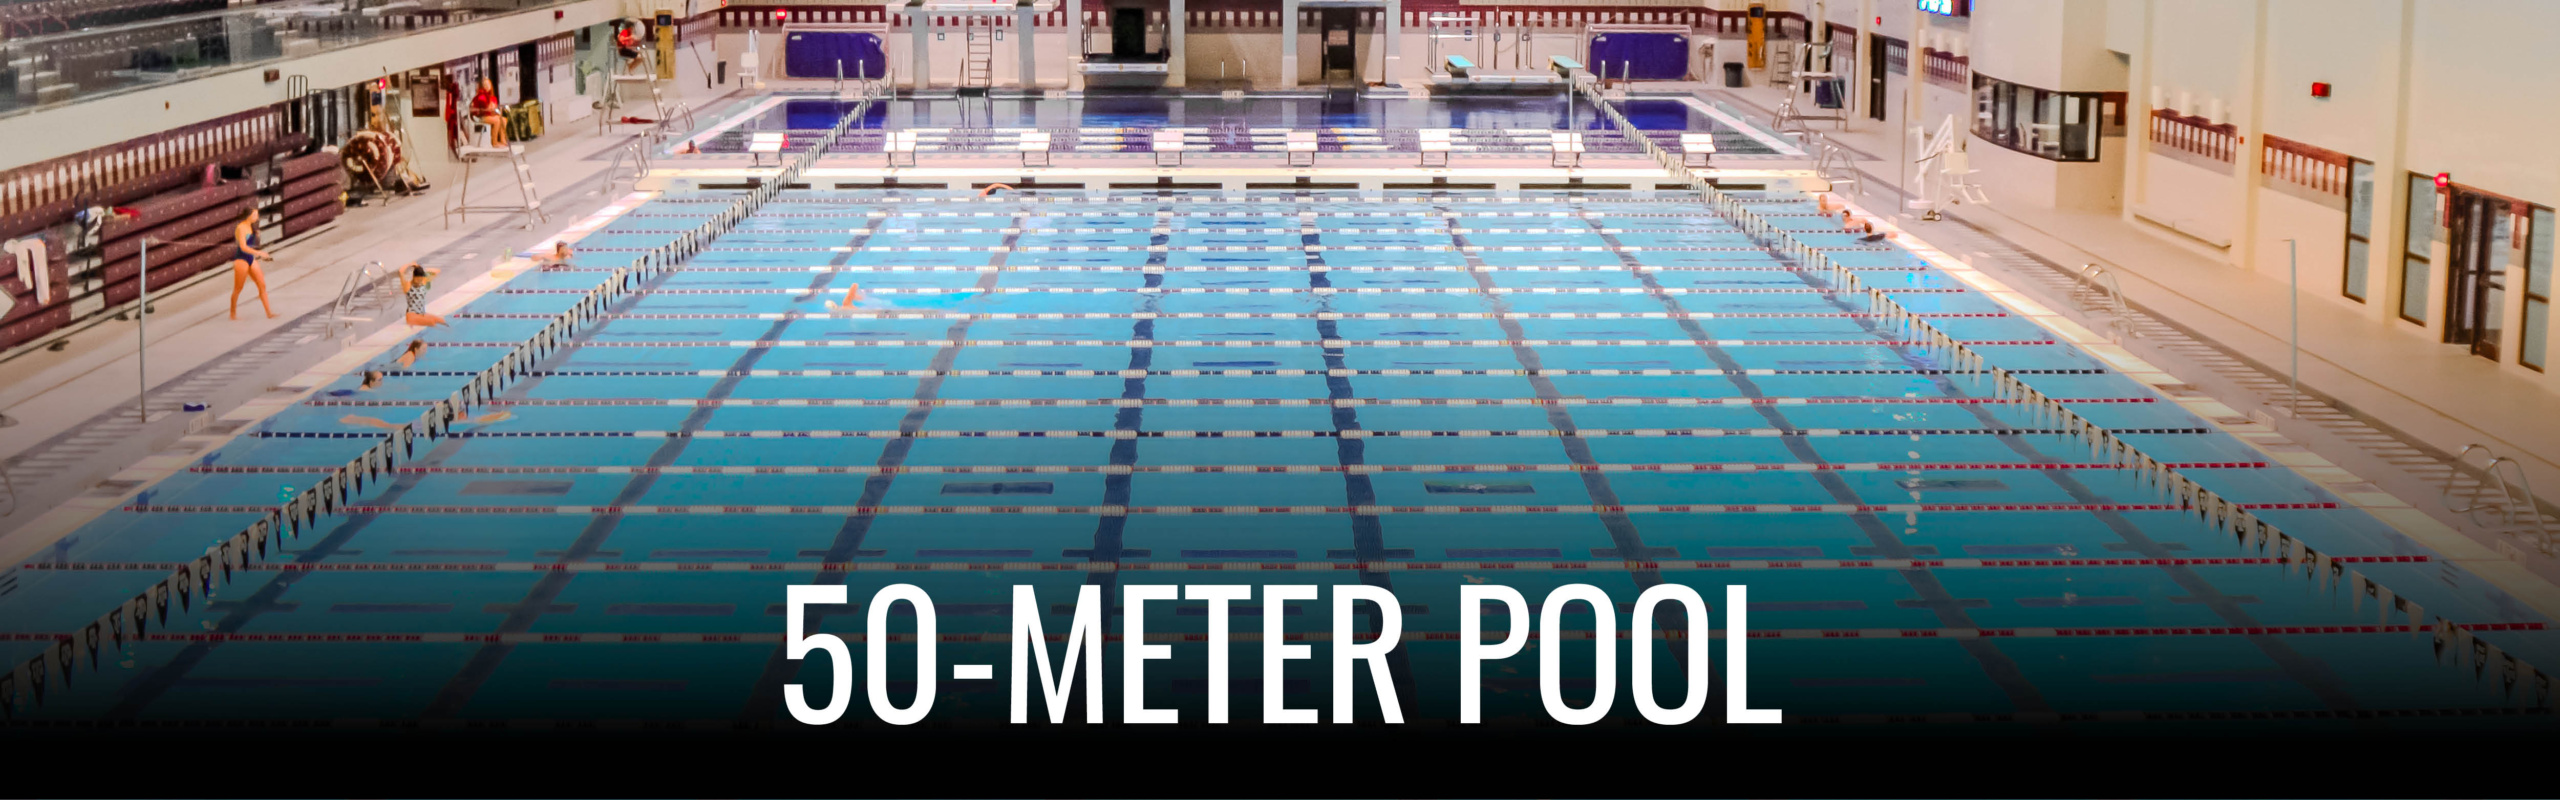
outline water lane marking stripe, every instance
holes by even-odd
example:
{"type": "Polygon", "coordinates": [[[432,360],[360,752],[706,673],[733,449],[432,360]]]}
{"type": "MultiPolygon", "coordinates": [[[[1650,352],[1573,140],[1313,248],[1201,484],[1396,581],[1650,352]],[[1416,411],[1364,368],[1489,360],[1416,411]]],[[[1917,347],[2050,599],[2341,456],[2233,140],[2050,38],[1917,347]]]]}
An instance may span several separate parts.
{"type": "MultiPolygon", "coordinates": [[[[1585,505],[1309,506],[1092,506],[748,505],[465,506],[455,505],[344,506],[332,513],[343,515],[392,514],[460,515],[561,515],[584,516],[623,515],[1060,515],[1075,516],[1489,514],[1876,514],[2032,512],[2188,512],[2185,506],[2161,503],[1989,503],[1967,504],[1915,503],[1909,504],[1625,504],[1610,506],[1585,505]]],[[[270,506],[199,504],[130,504],[121,509],[136,513],[216,514],[264,512],[270,506]]],[[[2234,504],[2248,510],[2323,510],[2341,507],[2336,502],[2234,504]]]]}
{"type": "MultiPolygon", "coordinates": [[[[786,640],[780,632],[561,633],[415,632],[381,633],[231,632],[161,632],[129,635],[128,639],[150,642],[221,643],[302,643],[378,644],[399,643],[564,644],[779,644],[786,640]]],[[[2157,627],[1768,629],[1748,631],[1748,639],[1825,640],[1893,639],[2090,638],[2390,634],[2411,632],[2408,625],[2355,624],[2157,627]]],[[[941,633],[934,638],[938,644],[1010,644],[1014,635],[1005,633],[941,633]]],[[[2545,622],[2459,624],[2455,626],[2472,632],[2537,631],[2549,629],[2545,622]]],[[[1457,642],[1465,638],[1465,631],[1407,631],[1400,636],[1405,643],[1457,642]]],[[[1162,632],[1145,634],[1141,641],[1169,643],[1207,642],[1206,633],[1162,632]]],[[[0,633],[0,641],[71,641],[73,633],[0,633]]],[[[1285,633],[1282,641],[1307,642],[1332,641],[1331,631],[1285,633]]],[[[1600,638],[1595,630],[1566,630],[1553,638],[1563,641],[1590,641],[1600,638]]],[[[1265,638],[1261,631],[1232,631],[1230,642],[1254,642],[1265,638]]],[[[1652,632],[1655,639],[1684,640],[1693,636],[1685,631],[1666,629],[1652,632]]],[[[893,643],[915,642],[916,634],[889,634],[886,640],[893,643]]],[[[868,633],[840,633],[849,642],[868,642],[868,633]]],[[[1051,643],[1065,643],[1068,634],[1054,632],[1043,637],[1051,643]]],[[[1728,629],[1711,629],[1705,638],[1726,639],[1728,629]]],[[[1633,631],[1612,631],[1612,639],[1632,639],[1633,631]]],[[[1126,641],[1125,633],[1104,634],[1105,641],[1126,641]]],[[[1547,638],[1543,632],[1531,630],[1531,638],[1547,638]]]]}
{"type": "MultiPolygon", "coordinates": [[[[1003,439],[1029,438],[1182,439],[1446,438],[1765,437],[1800,436],[1806,437],[2012,435],[2074,435],[2070,429],[1886,428],[1844,429],[1714,428],[1581,429],[1568,433],[1551,429],[1361,430],[1338,431],[1333,429],[1256,430],[929,430],[909,432],[893,429],[807,430],[716,430],[694,431],[643,430],[553,431],[490,430],[484,429],[448,431],[445,436],[463,438],[618,438],[641,439],[689,438],[713,439],[968,438],[1003,439]]],[[[243,435],[271,439],[333,439],[379,437],[380,433],[327,431],[282,431],[262,430],[243,435]]],[[[2215,432],[2212,428],[2185,427],[2177,428],[2114,428],[2120,434],[2200,435],[2215,432]]]]}
{"type": "MultiPolygon", "coordinates": [[[[2123,568],[2222,566],[2282,566],[2285,560],[2271,557],[2234,557],[2230,558],[1954,559],[1644,560],[1602,560],[1224,561],[1106,561],[910,562],[906,561],[652,562],[359,562],[263,563],[241,569],[266,572],[513,573],[554,572],[1084,572],[1254,572],[1287,571],[1334,572],[1556,571],[1563,572],[1613,571],[1631,568],[1683,571],[2123,568]]],[[[21,565],[25,570],[80,572],[167,571],[184,565],[177,562],[46,562],[21,565]]],[[[2340,564],[2429,563],[2432,556],[2337,556],[2340,564]]]]}
{"type": "MultiPolygon", "coordinates": [[[[1984,397],[1821,397],[1799,398],[1752,397],[1458,398],[1060,398],[945,399],[921,400],[910,398],[733,398],[616,398],[506,399],[487,401],[483,405],[527,407],[830,407],[899,408],[930,407],[1001,408],[1096,407],[1127,408],[1150,407],[1466,407],[1625,406],[1704,407],[1816,405],[2003,405],[2019,402],[2010,398],[1984,397]]],[[[432,400],[318,399],[304,405],[332,407],[407,407],[431,405],[432,400]]],[[[2063,402],[2093,404],[2143,404],[2159,402],[2152,397],[2076,398],[2063,402]]]]}
{"type": "MultiPolygon", "coordinates": [[[[1146,288],[1093,287],[998,287],[988,289],[884,287],[866,290],[866,294],[895,295],[992,294],[1108,294],[1129,293],[1250,295],[1255,294],[1539,294],[1575,295],[1650,294],[1656,291],[1640,287],[1497,287],[1490,289],[1478,287],[1168,287],[1146,288]]],[[[1864,298],[1865,293],[1808,287],[1718,288],[1666,287],[1657,291],[1670,294],[1733,294],[1744,295],[1807,294],[1864,298]]],[[[814,295],[805,289],[711,289],[661,288],[648,293],[654,295],[814,295]]],[[[492,289],[491,294],[585,294],[586,290],[547,288],[492,289]]],[[[1890,293],[1969,294],[1969,289],[1946,287],[1899,287],[1882,291],[1890,293]]]]}
{"type": "MultiPolygon", "coordinates": [[[[1149,465],[905,465],[894,467],[822,465],[671,465],[665,466],[513,465],[398,467],[393,472],[416,474],[676,474],[692,475],[891,474],[1295,474],[1344,472],[1356,474],[1435,473],[1618,472],[1712,473],[1729,472],[1906,472],[2022,470],[2121,470],[2123,465],[2102,463],[1945,462],[1797,463],[1730,463],[1564,464],[1365,464],[1346,466],[1335,464],[1272,465],[1256,464],[1149,465]]],[[[333,471],[337,467],[313,465],[199,465],[187,471],[208,474],[289,474],[333,471]]],[[[2263,469],[2271,465],[2264,461],[2168,463],[2162,466],[2178,469],[2263,469]]]]}
{"type": "MultiPolygon", "coordinates": [[[[1261,369],[1093,370],[1075,369],[968,370],[905,369],[756,369],[744,371],[706,370],[624,370],[564,369],[528,371],[526,375],[605,377],[722,377],[741,374],[762,377],[1103,377],[1167,376],[1186,377],[1343,377],[1366,376],[1391,377],[1524,377],[1530,375],[1588,377],[1710,377],[1737,374],[1757,376],[1941,375],[1987,374],[1983,370],[1905,369],[1750,369],[1735,371],[1716,369],[1652,369],[1630,370],[1596,369],[1369,369],[1349,370],[1261,369]]],[[[2100,369],[2006,369],[2012,375],[2100,375],[2108,373],[2100,369]]],[[[386,370],[386,377],[477,375],[473,372],[429,370],[386,370]]]]}
{"type": "MultiPolygon", "coordinates": [[[[1151,340],[1113,339],[994,339],[980,340],[910,339],[854,340],[803,339],[765,340],[589,341],[576,344],[577,348],[791,348],[1013,347],[1096,347],[1119,348],[1165,347],[1226,348],[1288,347],[1389,349],[1394,348],[1525,347],[1695,347],[1696,341],[1687,339],[1448,339],[1379,340],[1301,339],[1243,340],[1165,339],[1151,340]]],[[[1720,347],[1839,347],[1862,346],[1909,347],[1926,344],[1920,340],[1803,339],[1797,340],[1713,340],[1720,347]]],[[[2041,346],[2062,344],[2054,340],[1957,340],[1967,346],[2041,346]]],[[[514,348],[521,343],[490,341],[435,341],[436,347],[514,348]]]]}
{"type": "MultiPolygon", "coordinates": [[[[1491,320],[1495,319],[1591,321],[1645,319],[1874,319],[1881,315],[1837,312],[1336,312],[1019,312],[890,311],[841,313],[807,312],[671,313],[630,312],[597,314],[602,319],[667,320],[882,319],[1081,320],[1198,319],[1341,320],[1491,320]]],[[[460,312],[447,318],[494,319],[551,319],[557,315],[508,312],[460,312]]],[[[1978,319],[2013,318],[2005,312],[1939,312],[1914,315],[1932,319],[1978,319]]]]}

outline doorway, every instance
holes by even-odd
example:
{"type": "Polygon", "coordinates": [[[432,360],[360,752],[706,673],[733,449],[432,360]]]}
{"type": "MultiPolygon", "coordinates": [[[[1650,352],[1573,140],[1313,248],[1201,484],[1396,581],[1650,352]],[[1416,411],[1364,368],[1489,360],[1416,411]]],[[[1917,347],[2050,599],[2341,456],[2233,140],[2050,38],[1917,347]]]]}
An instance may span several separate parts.
{"type": "Polygon", "coordinates": [[[2445,343],[2466,345],[2472,354],[2495,361],[2500,359],[2505,284],[2503,251],[2513,223],[2508,200],[2453,188],[2449,203],[2448,236],[2448,289],[2445,343]]]}
{"type": "Polygon", "coordinates": [[[1111,10],[1111,58],[1118,62],[1132,62],[1145,60],[1148,54],[1146,40],[1147,36],[1146,9],[1134,7],[1120,7],[1111,10]]]}
{"type": "Polygon", "coordinates": [[[1867,57],[1868,89],[1868,119],[1882,121],[1887,119],[1886,93],[1887,81],[1887,40],[1881,36],[1869,36],[1867,57]]]}
{"type": "Polygon", "coordinates": [[[1356,48],[1360,8],[1324,8],[1320,17],[1320,63],[1322,80],[1329,82],[1338,80],[1359,81],[1359,71],[1356,48]]]}

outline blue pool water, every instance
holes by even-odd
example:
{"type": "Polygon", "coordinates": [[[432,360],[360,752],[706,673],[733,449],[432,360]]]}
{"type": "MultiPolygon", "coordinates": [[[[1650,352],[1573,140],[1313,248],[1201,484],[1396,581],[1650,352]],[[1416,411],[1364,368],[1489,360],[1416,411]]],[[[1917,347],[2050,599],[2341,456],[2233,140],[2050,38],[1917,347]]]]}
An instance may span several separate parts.
{"type": "MultiPolygon", "coordinates": [[[[844,583],[857,605],[891,582],[931,591],[944,634],[1004,634],[1013,584],[1035,585],[1056,634],[1079,585],[1368,582],[1397,592],[1409,634],[1456,631],[1459,586],[1499,582],[1537,599],[1568,582],[1599,586],[1624,610],[1647,585],[1690,584],[1720,610],[1727,583],[1751,588],[1753,701],[1807,720],[1865,725],[1876,715],[2064,715],[2129,724],[2196,713],[2264,712],[2257,725],[2343,729],[2337,710],[2487,710],[2518,704],[2407,633],[2373,630],[2378,607],[2243,550],[2022,406],[1992,400],[1983,374],[1891,333],[1868,298],[1765,246],[1702,202],[1653,196],[1383,198],[1158,194],[983,199],[915,194],[793,192],[625,302],[505,393],[512,420],[462,428],[296,540],[268,567],[183,610],[31,716],[144,720],[357,719],[784,720],[781,683],[825,684],[825,665],[779,660],[785,585],[844,583]],[[823,306],[855,282],[891,310],[831,316],[823,306]]],[[[713,193],[658,197],[582,242],[577,266],[523,274],[429,333],[427,356],[368,393],[302,402],[75,534],[0,597],[1,655],[20,660],[151,582],[374,439],[342,416],[410,419],[640,250],[660,244],[730,198],[713,193]]],[[[1899,248],[1843,240],[1835,258],[1990,361],[2439,616],[2531,628],[2547,619],[1899,248]]],[[[1455,642],[1410,639],[1395,671],[1424,717],[1454,716],[1455,642]]],[[[1150,671],[1150,695],[1197,716],[1206,686],[1196,644],[1150,671]]],[[[1488,670],[1488,715],[1542,715],[1527,655],[1488,670]]],[[[1002,682],[944,681],[936,719],[999,719],[1002,682]]],[[[1319,658],[1279,676],[1295,707],[1321,707],[1331,675],[1319,658]]],[[[2560,663],[2550,632],[2513,629],[2481,637],[2537,664],[2560,663]]],[[[1809,200],[1762,196],[1752,212],[1797,230],[1823,229],[1809,200]]],[[[1164,603],[1150,633],[1204,632],[1199,603],[1164,603]]],[[[944,663],[1004,663],[1005,643],[946,641],[944,663]]],[[[1326,631],[1323,600],[1283,611],[1290,632],[1326,631]]],[[[1237,685],[1260,686],[1260,660],[1238,649],[1237,685]]],[[[839,611],[814,628],[856,634],[863,615],[839,611]]],[[[1573,657],[1566,686],[1589,692],[1592,659],[1573,657]]],[[[1656,647],[1657,682],[1677,690],[1670,647],[1656,647]]],[[[2542,718],[2488,716],[2477,725],[2542,725],[2542,718]]],[[[1565,629],[1590,631],[1595,618],[1577,606],[1565,629]]]]}

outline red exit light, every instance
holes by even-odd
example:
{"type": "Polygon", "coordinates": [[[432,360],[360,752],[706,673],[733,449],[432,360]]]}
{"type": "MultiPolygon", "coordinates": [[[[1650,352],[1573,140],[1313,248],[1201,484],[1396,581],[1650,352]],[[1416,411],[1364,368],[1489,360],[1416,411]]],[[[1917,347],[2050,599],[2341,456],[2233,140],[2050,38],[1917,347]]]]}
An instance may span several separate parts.
{"type": "Polygon", "coordinates": [[[2327,98],[2331,96],[2331,85],[2326,82],[2313,82],[2311,89],[2311,95],[2316,98],[2327,98]]]}

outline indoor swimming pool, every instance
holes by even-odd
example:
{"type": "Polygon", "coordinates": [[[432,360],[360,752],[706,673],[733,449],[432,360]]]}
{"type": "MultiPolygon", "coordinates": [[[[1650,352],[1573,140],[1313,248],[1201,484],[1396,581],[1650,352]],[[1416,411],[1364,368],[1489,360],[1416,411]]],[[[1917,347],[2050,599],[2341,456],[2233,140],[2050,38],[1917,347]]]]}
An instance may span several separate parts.
{"type": "MultiPolygon", "coordinates": [[[[1215,582],[1385,585],[1405,602],[1399,682],[1427,721],[1454,718],[1458,586],[1497,580],[1535,599],[1568,582],[1601,586],[1624,608],[1654,582],[1751,587],[1752,702],[1801,722],[1865,725],[1953,718],[2063,720],[2155,733],[2223,715],[2293,731],[2388,723],[2542,726],[2510,697],[2435,659],[2405,619],[2229,540],[2047,418],[1990,391],[1997,367],[2376,582],[2535,663],[2560,663],[2543,617],[1898,246],[1858,241],[1802,196],[1740,194],[1753,217],[1816,245],[1879,295],[1848,290],[1702,201],[1674,194],[1080,192],[988,198],[938,192],[792,191],[618,305],[487,406],[513,418],[457,427],[227,587],[182,607],[27,718],[127,721],[611,719],[788,726],[779,686],[827,681],[825,664],[780,658],[786,584],[846,583],[857,605],[888,583],[922,585],[938,602],[942,663],[1004,663],[1012,584],[1037,585],[1052,635],[1065,631],[1076,586],[1215,582]],[[1975,366],[1886,323],[1880,295],[1983,356],[1975,366]],[[883,308],[840,313],[826,307],[855,282],[883,308]]],[[[353,375],[262,423],[20,570],[0,604],[11,659],[28,658],[382,438],[352,417],[411,419],[644,250],[724,209],[732,194],[658,196],[580,241],[577,263],[521,274],[426,335],[426,355],[364,392],[353,375]]],[[[1149,671],[1151,702],[1197,713],[1206,685],[1196,644],[1149,671]]],[[[1001,721],[1003,681],[943,681],[936,719],[1001,721]]],[[[1487,714],[1536,712],[1531,658],[1488,670],[1487,714]]],[[[1331,680],[1320,657],[1278,676],[1294,707],[1324,707],[1331,680]]],[[[1159,608],[1148,635],[1175,642],[1206,629],[1202,604],[1159,608]]],[[[1260,662],[1237,644],[1238,719],[1259,714],[1260,662]]],[[[1287,608],[1291,631],[1325,631],[1322,605],[1287,608]]],[[[812,629],[860,633],[859,607],[834,610],[812,629]]]]}

